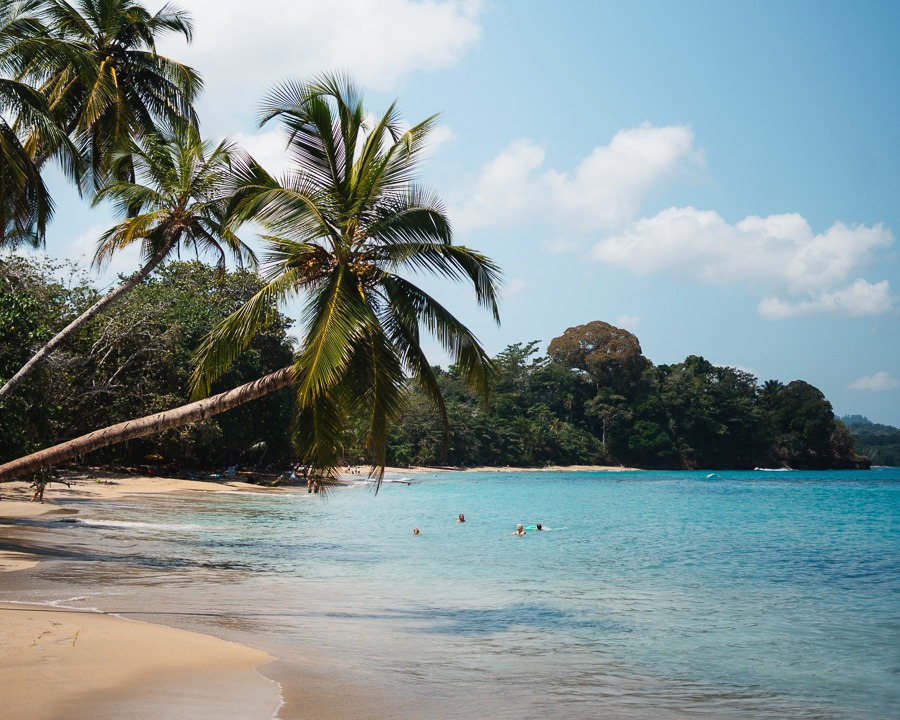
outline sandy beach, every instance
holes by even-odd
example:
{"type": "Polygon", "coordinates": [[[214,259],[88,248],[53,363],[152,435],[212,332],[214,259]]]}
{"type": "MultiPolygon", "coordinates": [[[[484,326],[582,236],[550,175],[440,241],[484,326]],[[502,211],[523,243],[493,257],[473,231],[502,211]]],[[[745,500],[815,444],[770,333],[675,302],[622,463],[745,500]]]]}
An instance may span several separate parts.
{"type": "MultiPolygon", "coordinates": [[[[3,688],[4,716],[33,720],[141,717],[166,718],[272,718],[280,703],[279,686],[255,670],[273,659],[267,653],[205,635],[91,612],[70,611],[61,608],[23,604],[0,604],[0,620],[5,631],[0,635],[0,684],[3,688]]],[[[30,501],[32,490],[20,483],[5,485],[0,503],[0,521],[71,513],[55,504],[53,498],[87,496],[110,498],[136,492],[147,493],[224,489],[226,485],[185,480],[124,476],[75,479],[71,487],[55,482],[48,487],[43,504],[30,501]]],[[[42,553],[8,549],[9,529],[0,526],[0,583],[7,586],[16,579],[14,571],[30,569],[38,563],[42,553]]]]}
{"type": "MultiPolygon", "coordinates": [[[[139,717],[168,718],[273,718],[281,702],[280,687],[256,671],[274,658],[262,651],[195,632],[125,619],[110,615],[43,605],[0,603],[0,616],[4,629],[0,641],[0,684],[4,689],[5,712],[11,717],[33,720],[139,717]]],[[[31,502],[33,490],[24,483],[10,483],[0,487],[0,586],[14,589],[19,571],[27,571],[55,553],[32,534],[28,542],[21,541],[12,522],[50,515],[72,515],[77,512],[57,504],[57,500],[79,498],[110,499],[137,494],[245,491],[280,494],[284,489],[258,486],[238,480],[189,480],[103,473],[89,476],[74,474],[66,478],[71,487],[56,481],[47,487],[44,503],[31,502]]],[[[307,690],[301,700],[305,708],[317,708],[317,717],[336,717],[329,712],[328,682],[321,683],[319,691],[307,690]]],[[[453,470],[449,468],[388,468],[389,476],[419,475],[453,470]]],[[[347,482],[366,478],[366,468],[360,468],[361,475],[344,475],[347,482]]],[[[511,468],[473,468],[468,471],[495,472],[511,468]]],[[[584,467],[569,470],[623,470],[619,468],[584,467]]],[[[358,698],[362,717],[366,698],[358,698]]]]}

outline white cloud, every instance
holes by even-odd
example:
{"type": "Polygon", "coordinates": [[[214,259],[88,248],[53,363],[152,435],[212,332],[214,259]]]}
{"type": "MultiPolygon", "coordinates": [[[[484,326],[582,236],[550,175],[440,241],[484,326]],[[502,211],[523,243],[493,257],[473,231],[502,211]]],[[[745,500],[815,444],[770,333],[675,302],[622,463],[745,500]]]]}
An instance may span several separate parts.
{"type": "Polygon", "coordinates": [[[407,73],[438,70],[451,66],[480,39],[482,0],[378,0],[263,0],[251,4],[243,0],[192,0],[181,5],[191,13],[195,29],[193,42],[187,46],[179,35],[161,41],[159,51],[192,66],[203,75],[206,88],[201,103],[201,117],[215,125],[217,111],[227,114],[255,112],[265,94],[276,84],[287,79],[305,79],[324,70],[346,70],[361,86],[390,92],[407,73]]]}
{"type": "Polygon", "coordinates": [[[526,223],[535,219],[548,220],[564,227],[567,233],[593,234],[619,230],[636,215],[649,194],[687,165],[703,163],[702,154],[694,148],[692,131],[686,126],[655,127],[645,123],[639,127],[619,131],[607,145],[596,147],[570,171],[545,166],[546,150],[529,139],[521,138],[512,142],[482,168],[474,188],[453,212],[454,221],[464,229],[526,223]]]}
{"type": "Polygon", "coordinates": [[[856,317],[880,315],[891,312],[898,305],[898,298],[892,293],[888,281],[884,280],[873,284],[858,278],[850,286],[831,292],[822,292],[807,299],[795,301],[786,301],[776,297],[767,297],[760,301],[758,309],[761,316],[768,319],[780,319],[792,317],[816,315],[832,315],[842,317],[856,317]]]}
{"type": "Polygon", "coordinates": [[[900,381],[890,376],[887,372],[881,371],[872,376],[860,378],[849,385],[847,389],[860,391],[881,392],[897,389],[900,385],[900,381]]]}
{"type": "Polygon", "coordinates": [[[102,267],[98,268],[91,265],[99,238],[110,228],[92,224],[90,227],[67,244],[65,256],[73,260],[83,259],[83,265],[90,268],[101,284],[112,285],[117,283],[119,274],[129,275],[137,271],[143,265],[140,250],[140,243],[136,243],[116,252],[102,267]]]}
{"type": "Polygon", "coordinates": [[[870,283],[858,277],[860,272],[877,261],[876,251],[893,245],[893,235],[880,224],[870,227],[836,223],[823,233],[815,234],[805,219],[796,213],[764,217],[750,216],[733,225],[714,212],[687,208],[668,208],[652,217],[635,222],[623,232],[598,242],[589,255],[596,261],[625,267],[639,274],[658,274],[719,286],[741,284],[764,288],[774,294],[759,302],[759,311],[765,317],[774,319],[801,315],[828,314],[851,317],[886,313],[896,307],[898,300],[887,281],[870,283]]]}

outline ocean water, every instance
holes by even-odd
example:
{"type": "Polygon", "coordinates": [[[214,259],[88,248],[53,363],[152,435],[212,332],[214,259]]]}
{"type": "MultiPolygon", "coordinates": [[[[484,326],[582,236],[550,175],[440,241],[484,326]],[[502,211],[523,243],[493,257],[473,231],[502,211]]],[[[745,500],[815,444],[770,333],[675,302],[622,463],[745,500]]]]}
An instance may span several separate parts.
{"type": "Polygon", "coordinates": [[[0,593],[0,599],[85,607],[207,632],[269,650],[279,659],[271,672],[286,688],[285,720],[308,716],[290,698],[310,682],[333,683],[338,707],[351,687],[358,694],[351,717],[564,718],[820,718],[878,720],[900,716],[900,469],[877,469],[867,472],[799,472],[451,473],[410,475],[411,484],[387,483],[376,496],[363,483],[314,497],[301,490],[276,493],[231,492],[128,496],[117,501],[67,500],[79,515],[21,522],[17,532],[59,548],[60,561],[43,563],[25,586],[0,593]],[[538,523],[545,528],[516,538],[515,525],[538,523]]]}

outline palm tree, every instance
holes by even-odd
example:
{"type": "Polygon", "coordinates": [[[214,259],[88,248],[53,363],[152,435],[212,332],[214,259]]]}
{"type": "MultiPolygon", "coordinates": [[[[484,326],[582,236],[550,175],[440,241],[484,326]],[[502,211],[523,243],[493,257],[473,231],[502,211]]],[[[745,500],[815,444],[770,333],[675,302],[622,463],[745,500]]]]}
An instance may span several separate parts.
{"type": "MultiPolygon", "coordinates": [[[[175,31],[191,41],[192,23],[187,13],[168,4],[152,15],[138,0],[79,0],[70,4],[64,0],[30,0],[25,3],[32,16],[20,18],[10,42],[2,49],[2,62],[15,70],[14,79],[29,83],[46,96],[52,114],[72,138],[86,162],[87,171],[82,177],[84,187],[100,188],[108,182],[112,156],[128,142],[152,132],[185,124],[198,125],[192,103],[203,85],[195,70],[156,53],[156,39],[175,31]]],[[[31,137],[27,146],[40,167],[55,149],[37,135],[31,137]]],[[[131,180],[134,176],[127,163],[118,163],[118,170],[131,180]]]]}
{"type": "Polygon", "coordinates": [[[248,156],[236,166],[238,186],[233,204],[234,222],[253,219],[271,231],[265,267],[266,286],[241,309],[215,328],[198,351],[198,365],[193,381],[195,393],[202,396],[247,345],[255,332],[266,325],[269,301],[304,296],[303,339],[293,364],[248,385],[173,410],[106,429],[0,466],[0,481],[6,481],[105,446],[202,419],[259,396],[292,385],[297,395],[296,440],[303,461],[327,471],[339,464],[346,414],[364,418],[378,479],[383,474],[387,433],[401,408],[406,372],[432,397],[446,422],[446,413],[436,379],[420,344],[421,328],[434,334],[467,378],[485,390],[493,367],[474,335],[430,295],[400,274],[408,271],[472,281],[478,301],[498,319],[496,287],[500,272],[491,260],[468,248],[452,245],[450,225],[436,197],[411,183],[435,117],[404,131],[393,106],[369,127],[358,91],[344,78],[327,75],[309,84],[286,84],[272,94],[262,120],[281,119],[295,167],[279,183],[248,156]]]}
{"type": "Polygon", "coordinates": [[[39,363],[70,335],[145,279],[160,263],[177,251],[192,249],[199,254],[213,252],[220,268],[224,269],[227,251],[241,263],[256,264],[255,255],[232,231],[224,227],[226,186],[234,147],[225,141],[213,149],[201,141],[196,131],[189,127],[183,127],[171,133],[145,136],[142,143],[131,142],[120,151],[111,164],[115,171],[116,162],[125,163],[136,171],[138,181],[116,180],[95,195],[94,205],[110,198],[128,216],[101,237],[95,256],[95,264],[102,265],[116,252],[137,243],[141,247],[144,263],[141,268],[71,322],[42,347],[0,390],[0,401],[28,376],[39,363]]]}
{"type": "Polygon", "coordinates": [[[43,243],[47,224],[54,213],[52,200],[40,174],[40,169],[23,142],[26,137],[38,138],[43,147],[56,149],[54,155],[59,159],[65,173],[76,180],[79,174],[78,154],[63,130],[51,119],[46,98],[29,85],[12,79],[16,67],[9,62],[8,48],[23,37],[40,31],[28,14],[36,4],[33,0],[22,2],[4,3],[0,12],[0,249],[14,249],[23,243],[37,248],[43,243]]]}
{"type": "MultiPolygon", "coordinates": [[[[14,249],[24,243],[36,248],[42,244],[48,222],[52,216],[54,208],[49,192],[33,159],[24,147],[17,130],[0,114],[0,249],[14,249]]],[[[32,126],[47,116],[41,114],[46,105],[45,99],[26,85],[3,78],[0,82],[0,107],[4,111],[11,109],[19,118],[33,118],[32,126]]]]}
{"type": "Polygon", "coordinates": [[[474,335],[441,304],[402,274],[424,272],[472,281],[478,300],[498,318],[495,286],[499,271],[490,259],[468,248],[452,244],[450,223],[435,195],[411,183],[437,117],[432,117],[404,132],[394,104],[369,127],[360,94],[345,76],[325,75],[309,83],[287,83],[274,91],[264,106],[262,124],[278,118],[286,131],[294,168],[279,183],[253,161],[237,164],[238,186],[234,201],[234,219],[258,221],[271,232],[265,273],[269,283],[239,310],[217,327],[200,346],[193,386],[196,394],[206,395],[211,381],[220,376],[268,320],[266,308],[300,294],[306,298],[302,321],[306,338],[294,361],[293,378],[297,395],[296,443],[302,462],[326,470],[339,466],[344,454],[339,434],[348,413],[364,420],[374,467],[383,471],[388,430],[403,407],[405,376],[409,375],[434,401],[446,425],[446,412],[434,372],[420,345],[420,326],[434,334],[468,380],[485,391],[492,365],[474,335]]]}

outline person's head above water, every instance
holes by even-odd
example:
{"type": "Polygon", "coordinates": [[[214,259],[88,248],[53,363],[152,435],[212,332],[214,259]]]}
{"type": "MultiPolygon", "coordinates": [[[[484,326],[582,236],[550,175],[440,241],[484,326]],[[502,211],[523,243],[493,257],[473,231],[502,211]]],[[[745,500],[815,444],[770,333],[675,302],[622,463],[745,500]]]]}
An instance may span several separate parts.
{"type": "Polygon", "coordinates": [[[458,517],[458,522],[463,523],[461,522],[465,522],[465,517],[463,513],[460,513],[458,517]]]}
{"type": "Polygon", "coordinates": [[[542,525],[541,523],[537,523],[536,526],[536,530],[541,531],[542,529],[542,525]]]}
{"type": "Polygon", "coordinates": [[[420,532],[418,528],[414,528],[413,533],[415,535],[419,535],[419,531],[420,532]]]}

